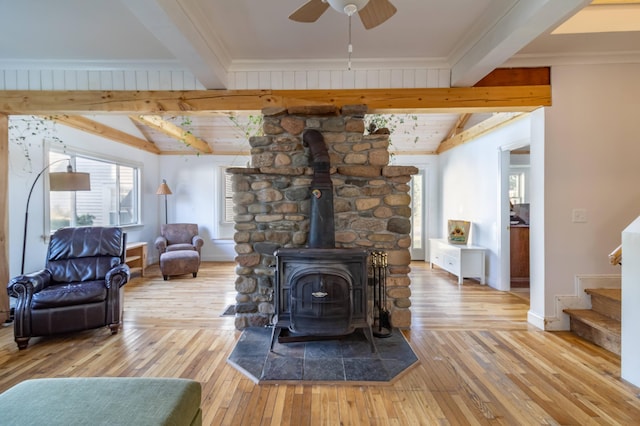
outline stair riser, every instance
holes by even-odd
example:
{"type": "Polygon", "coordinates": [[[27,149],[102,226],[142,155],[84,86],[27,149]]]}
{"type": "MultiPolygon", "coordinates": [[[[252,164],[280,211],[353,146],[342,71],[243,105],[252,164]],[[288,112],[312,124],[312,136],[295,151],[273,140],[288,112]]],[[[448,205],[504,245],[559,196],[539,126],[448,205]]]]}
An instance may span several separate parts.
{"type": "Polygon", "coordinates": [[[620,301],[613,300],[608,298],[599,296],[595,294],[591,294],[591,302],[593,310],[609,317],[616,320],[621,321],[621,305],[620,301]]]}
{"type": "Polygon", "coordinates": [[[594,328],[574,318],[570,318],[570,328],[573,333],[599,346],[604,348],[613,353],[620,355],[621,351],[621,342],[619,336],[609,334],[600,330],[594,328]]]}

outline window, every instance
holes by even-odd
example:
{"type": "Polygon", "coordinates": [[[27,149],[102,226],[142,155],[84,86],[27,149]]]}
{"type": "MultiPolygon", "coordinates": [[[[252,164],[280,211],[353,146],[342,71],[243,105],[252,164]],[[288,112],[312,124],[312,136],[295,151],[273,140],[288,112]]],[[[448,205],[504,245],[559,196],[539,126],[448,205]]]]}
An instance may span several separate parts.
{"type": "Polygon", "coordinates": [[[422,204],[423,196],[423,173],[418,174],[413,176],[411,182],[411,196],[412,218],[412,228],[411,232],[412,244],[412,249],[420,250],[423,249],[423,202],[422,204]]]}
{"type": "Polygon", "coordinates": [[[232,174],[225,172],[223,167],[224,183],[224,208],[223,223],[234,223],[234,210],[233,195],[232,174]]]}
{"type": "Polygon", "coordinates": [[[140,224],[139,203],[139,181],[140,171],[139,167],[113,160],[100,159],[69,152],[63,153],[50,150],[49,155],[50,172],[65,171],[68,163],[64,161],[52,164],[59,160],[69,160],[75,171],[90,173],[91,191],[65,192],[49,192],[49,233],[64,226],[123,226],[140,224]]]}
{"type": "Polygon", "coordinates": [[[218,189],[215,190],[214,213],[212,236],[214,240],[233,240],[236,231],[235,226],[235,217],[236,213],[234,207],[234,188],[233,184],[234,174],[226,172],[230,168],[239,167],[238,164],[248,164],[249,159],[246,157],[234,157],[233,161],[229,165],[229,158],[222,156],[216,160],[217,172],[214,174],[213,187],[218,189]]]}
{"type": "Polygon", "coordinates": [[[521,204],[526,202],[525,197],[529,194],[526,194],[526,175],[527,173],[523,170],[512,170],[509,175],[509,197],[510,201],[513,205],[517,204],[521,204]]]}

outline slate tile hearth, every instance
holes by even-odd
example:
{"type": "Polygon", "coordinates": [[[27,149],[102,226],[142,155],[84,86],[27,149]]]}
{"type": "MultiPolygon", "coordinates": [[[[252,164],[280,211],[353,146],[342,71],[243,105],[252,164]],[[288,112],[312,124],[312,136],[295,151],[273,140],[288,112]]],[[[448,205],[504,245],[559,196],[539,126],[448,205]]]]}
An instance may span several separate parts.
{"type": "Polygon", "coordinates": [[[417,362],[417,357],[399,330],[395,330],[389,338],[374,338],[377,351],[372,353],[369,343],[363,333],[359,330],[349,335],[329,340],[318,340],[302,342],[275,343],[273,352],[269,351],[271,328],[265,327],[252,327],[245,329],[228,359],[229,363],[257,383],[285,381],[374,382],[387,383],[417,362]]]}

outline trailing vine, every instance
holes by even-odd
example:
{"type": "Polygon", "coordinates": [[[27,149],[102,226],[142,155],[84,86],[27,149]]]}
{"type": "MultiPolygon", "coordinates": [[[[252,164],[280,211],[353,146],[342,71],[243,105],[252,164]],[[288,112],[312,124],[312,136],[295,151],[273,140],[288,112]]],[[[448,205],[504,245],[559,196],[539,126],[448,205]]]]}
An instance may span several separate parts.
{"type": "MultiPolygon", "coordinates": [[[[370,135],[382,129],[388,129],[390,135],[394,134],[400,125],[407,123],[411,123],[411,131],[406,129],[402,132],[405,134],[411,134],[417,129],[418,123],[418,116],[413,114],[367,114],[365,117],[365,127],[370,135]]],[[[254,136],[264,136],[263,128],[264,120],[262,115],[239,116],[232,113],[227,116],[232,124],[241,131],[242,137],[248,139],[254,136]]],[[[414,143],[418,143],[419,135],[415,134],[414,143]]]]}
{"type": "Polygon", "coordinates": [[[27,163],[31,167],[32,158],[30,152],[32,145],[32,138],[42,136],[42,140],[46,140],[51,142],[60,144],[66,149],[64,141],[57,135],[57,123],[53,120],[54,116],[35,116],[11,116],[8,127],[9,133],[9,141],[13,143],[20,148],[27,163]]]}
{"type": "Polygon", "coordinates": [[[411,114],[404,114],[400,115],[396,114],[367,114],[365,117],[365,127],[369,134],[373,134],[377,131],[381,131],[381,129],[387,129],[390,135],[389,140],[391,144],[391,137],[397,130],[399,126],[407,123],[411,123],[411,131],[406,129],[402,132],[408,135],[414,133],[415,135],[414,139],[414,143],[417,143],[419,139],[419,135],[415,134],[418,125],[418,116],[411,114]]]}
{"type": "MultiPolygon", "coordinates": [[[[416,132],[418,125],[418,116],[413,114],[367,114],[364,119],[366,131],[371,134],[388,131],[389,135],[389,143],[391,144],[393,134],[397,134],[399,127],[403,125],[402,134],[409,135],[414,135],[414,143],[419,142],[419,136],[416,132]]],[[[229,113],[227,117],[234,127],[238,129],[240,133],[237,137],[249,140],[251,137],[264,135],[264,118],[261,114],[255,115],[238,115],[234,113],[229,113]]],[[[190,128],[194,125],[189,116],[181,116],[179,126],[183,131],[181,140],[186,146],[190,146],[187,137],[193,134],[190,128]]],[[[179,117],[172,117],[176,119],[179,117]]]]}
{"type": "Polygon", "coordinates": [[[188,116],[182,116],[181,118],[180,127],[183,131],[181,140],[186,146],[190,146],[190,145],[187,140],[188,135],[193,135],[192,130],[191,132],[191,127],[193,123],[190,117],[188,116]]]}
{"type": "Polygon", "coordinates": [[[248,140],[250,137],[257,136],[264,136],[263,126],[264,120],[262,115],[252,115],[246,116],[247,118],[246,122],[236,115],[232,113],[228,117],[231,122],[241,131],[243,136],[248,140]]]}
{"type": "MultiPolygon", "coordinates": [[[[194,135],[192,131],[193,122],[190,116],[182,116],[178,117],[176,116],[172,116],[167,120],[171,123],[175,125],[180,129],[181,133],[179,139],[175,138],[183,143],[187,147],[192,147],[188,140],[190,136],[194,135]]],[[[200,157],[200,151],[196,151],[195,155],[200,157]]]]}

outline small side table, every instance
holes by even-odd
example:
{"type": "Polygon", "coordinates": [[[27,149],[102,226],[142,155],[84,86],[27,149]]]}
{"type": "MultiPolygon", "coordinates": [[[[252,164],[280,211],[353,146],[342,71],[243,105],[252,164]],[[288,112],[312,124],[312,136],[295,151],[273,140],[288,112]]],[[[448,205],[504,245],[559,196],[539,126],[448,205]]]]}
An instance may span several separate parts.
{"type": "Polygon", "coordinates": [[[485,248],[478,246],[462,244],[451,244],[445,239],[430,239],[430,258],[431,270],[435,265],[457,276],[458,278],[458,285],[462,285],[464,278],[478,278],[481,284],[485,284],[485,248]]]}
{"type": "Polygon", "coordinates": [[[144,276],[144,271],[146,267],[147,263],[147,242],[130,242],[132,243],[127,243],[126,247],[125,262],[129,266],[132,273],[136,272],[140,272],[140,276],[144,276]]]}

